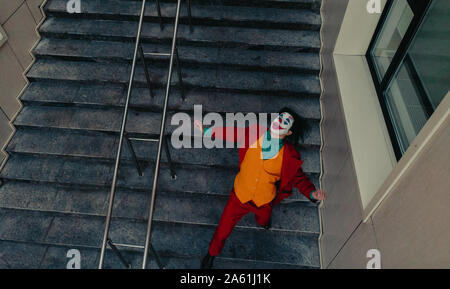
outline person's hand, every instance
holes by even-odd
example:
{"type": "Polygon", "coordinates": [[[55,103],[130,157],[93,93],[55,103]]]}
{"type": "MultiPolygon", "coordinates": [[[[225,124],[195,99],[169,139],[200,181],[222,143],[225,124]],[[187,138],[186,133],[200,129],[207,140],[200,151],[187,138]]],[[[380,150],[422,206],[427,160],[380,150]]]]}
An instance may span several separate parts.
{"type": "Polygon", "coordinates": [[[194,128],[198,129],[199,130],[203,133],[203,126],[202,122],[198,120],[194,120],[194,128]]]}
{"type": "Polygon", "coordinates": [[[316,191],[312,193],[312,197],[316,200],[321,201],[326,199],[326,193],[324,191],[320,190],[316,190],[316,191]]]}

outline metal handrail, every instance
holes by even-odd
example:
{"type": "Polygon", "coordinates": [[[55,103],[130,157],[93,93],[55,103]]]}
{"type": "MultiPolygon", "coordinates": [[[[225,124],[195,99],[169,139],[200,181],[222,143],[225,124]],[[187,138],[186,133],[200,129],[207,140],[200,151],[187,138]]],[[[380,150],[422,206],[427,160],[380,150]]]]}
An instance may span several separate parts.
{"type": "Polygon", "coordinates": [[[181,0],[177,0],[177,5],[175,18],[175,22],[173,34],[169,68],[167,79],[166,89],[164,103],[163,113],[160,127],[160,131],[157,156],[154,173],[154,178],[152,190],[151,202],[148,217],[147,230],[145,243],[144,248],[144,253],[143,258],[142,269],[146,268],[149,246],[151,234],[152,225],[154,209],[154,205],[157,186],[159,176],[159,172],[162,148],[165,129],[165,124],[168,104],[168,100],[170,92],[172,73],[177,36],[179,19],[181,3],[181,0]]]}
{"type": "Polygon", "coordinates": [[[123,118],[121,128],[119,141],[115,164],[114,172],[110,195],[109,205],[106,218],[105,229],[103,237],[102,245],[101,249],[99,265],[99,269],[102,269],[103,265],[107,242],[109,235],[109,231],[111,218],[115,195],[116,185],[120,161],[126,123],[130,98],[132,89],[132,84],[134,77],[138,52],[139,48],[140,38],[144,16],[144,13],[146,4],[146,0],[142,0],[142,5],[136,41],[132,66],[126,99],[124,110],[123,118]]]}
{"type": "MultiPolygon", "coordinates": [[[[137,159],[130,141],[131,140],[157,141],[149,139],[129,138],[126,134],[125,130],[128,114],[129,105],[134,77],[135,73],[138,54],[141,53],[143,62],[150,91],[152,95],[148,73],[144,57],[144,53],[140,44],[140,39],[145,11],[146,4],[146,0],[142,0],[142,4],[132,64],[128,88],[121,127],[118,147],[116,157],[113,178],[111,187],[109,203],[106,219],[105,227],[101,249],[99,264],[98,268],[102,270],[107,245],[109,244],[113,250],[118,256],[123,264],[130,267],[109,237],[109,233],[116,189],[119,168],[123,144],[125,138],[130,147],[134,162],[138,170],[139,175],[142,175],[137,159]]],[[[165,126],[172,75],[174,59],[176,55],[178,66],[178,74],[181,74],[179,65],[178,51],[176,45],[176,39],[178,31],[179,18],[180,14],[181,0],[178,0],[175,18],[175,24],[173,34],[171,53],[164,56],[170,56],[170,61],[161,123],[160,128],[160,133],[158,143],[158,150],[155,167],[154,176],[151,199],[149,211],[146,238],[144,247],[144,254],[142,268],[146,269],[147,260],[149,249],[154,253],[159,267],[162,268],[162,266],[156,252],[150,242],[155,199],[160,165],[165,126]]],[[[168,149],[168,145],[166,140],[166,151],[173,180],[176,176],[172,166],[168,149]]],[[[190,13],[190,0],[189,2],[189,15],[190,13]]],[[[160,12],[158,11],[160,17],[160,12]]]]}

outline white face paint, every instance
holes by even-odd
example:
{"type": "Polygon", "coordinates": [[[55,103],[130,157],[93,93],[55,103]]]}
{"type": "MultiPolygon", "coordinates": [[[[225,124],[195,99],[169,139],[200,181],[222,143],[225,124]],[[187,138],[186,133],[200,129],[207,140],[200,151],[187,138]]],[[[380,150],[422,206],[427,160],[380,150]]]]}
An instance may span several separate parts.
{"type": "Polygon", "coordinates": [[[274,135],[279,136],[283,135],[288,133],[293,124],[294,120],[292,116],[288,113],[287,112],[283,112],[273,121],[271,125],[270,130],[274,135]]]}

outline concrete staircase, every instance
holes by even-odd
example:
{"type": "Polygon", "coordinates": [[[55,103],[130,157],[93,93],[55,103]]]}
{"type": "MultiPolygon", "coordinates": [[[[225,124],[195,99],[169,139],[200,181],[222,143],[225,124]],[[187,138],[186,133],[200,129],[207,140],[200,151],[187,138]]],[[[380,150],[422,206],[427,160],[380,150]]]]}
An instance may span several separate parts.
{"type": "MultiPolygon", "coordinates": [[[[14,123],[17,130],[6,149],[10,156],[0,174],[3,183],[0,189],[0,268],[66,268],[68,249],[81,250],[81,268],[97,268],[120,125],[137,25],[140,1],[130,0],[82,0],[82,14],[67,14],[65,0],[49,0],[45,8],[47,19],[39,29],[42,39],[34,51],[37,60],[27,74],[31,84],[20,98],[24,106],[14,123]]],[[[304,170],[317,186],[320,169],[319,94],[320,0],[192,0],[194,31],[188,31],[186,5],[183,6],[178,40],[187,100],[181,101],[175,72],[168,119],[177,111],[192,113],[194,104],[202,104],[204,112],[275,112],[283,106],[290,106],[309,121],[311,128],[303,142],[297,144],[304,161],[304,170]]],[[[237,149],[176,149],[171,150],[178,177],[172,181],[163,156],[156,207],[152,243],[167,268],[198,268],[223,210],[237,170],[238,158],[237,149]]],[[[266,231],[257,225],[252,215],[245,216],[227,242],[223,252],[216,260],[214,268],[316,268],[320,267],[318,246],[319,224],[317,207],[298,194],[298,192],[274,209],[272,230],[266,231]]],[[[138,177],[126,144],[119,174],[118,188],[111,228],[113,242],[143,245],[156,150],[156,144],[135,143],[135,149],[144,169],[144,177],[138,177]]],[[[152,82],[156,85],[156,98],[150,98],[142,69],[138,67],[132,99],[127,131],[136,136],[155,136],[159,130],[167,60],[149,58],[152,82]]],[[[175,1],[162,2],[162,13],[167,24],[161,32],[153,1],[149,2],[142,34],[144,51],[164,52],[169,50],[175,1]]],[[[142,250],[127,249],[122,252],[137,269],[142,261],[142,250]]],[[[109,249],[105,261],[106,268],[123,268],[118,259],[109,249]]],[[[151,257],[148,268],[156,268],[156,262],[151,257]]],[[[170,133],[175,127],[168,126],[166,132],[170,133]]]]}

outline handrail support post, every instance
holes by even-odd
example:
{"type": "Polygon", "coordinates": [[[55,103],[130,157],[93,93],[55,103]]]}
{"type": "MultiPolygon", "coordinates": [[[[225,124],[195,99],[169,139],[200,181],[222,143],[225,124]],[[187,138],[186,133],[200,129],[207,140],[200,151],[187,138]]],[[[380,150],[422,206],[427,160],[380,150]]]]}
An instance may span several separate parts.
{"type": "Polygon", "coordinates": [[[151,83],[150,75],[149,75],[147,63],[145,59],[145,55],[143,50],[142,45],[139,45],[140,58],[141,58],[143,66],[146,79],[148,88],[150,93],[150,97],[154,99],[154,95],[151,83]]]}
{"type": "Polygon", "coordinates": [[[162,15],[161,11],[160,0],[156,0],[157,7],[157,11],[160,24],[160,29],[163,30],[164,28],[162,15]]]}
{"type": "Polygon", "coordinates": [[[184,85],[182,76],[181,65],[179,56],[178,47],[176,47],[175,50],[175,58],[177,65],[177,71],[179,83],[181,96],[183,101],[185,101],[186,98],[184,89],[184,85]]]}
{"type": "Polygon", "coordinates": [[[118,257],[122,263],[126,268],[131,269],[132,267],[130,263],[126,261],[126,260],[115,245],[114,244],[110,238],[109,237],[107,241],[108,243],[108,244],[112,250],[118,257]]]}
{"type": "Polygon", "coordinates": [[[169,166],[169,168],[171,175],[172,179],[175,180],[177,176],[176,175],[172,162],[171,156],[168,143],[170,138],[171,137],[167,136],[166,137],[164,141],[166,155],[169,166]]]}
{"type": "Polygon", "coordinates": [[[136,155],[135,151],[131,142],[129,138],[127,133],[125,133],[125,138],[127,142],[133,161],[138,172],[139,176],[143,176],[142,170],[139,164],[139,162],[136,155]]]}
{"type": "Polygon", "coordinates": [[[150,242],[149,247],[153,254],[155,258],[155,260],[157,264],[160,269],[165,269],[156,251],[150,242]]]}

